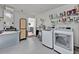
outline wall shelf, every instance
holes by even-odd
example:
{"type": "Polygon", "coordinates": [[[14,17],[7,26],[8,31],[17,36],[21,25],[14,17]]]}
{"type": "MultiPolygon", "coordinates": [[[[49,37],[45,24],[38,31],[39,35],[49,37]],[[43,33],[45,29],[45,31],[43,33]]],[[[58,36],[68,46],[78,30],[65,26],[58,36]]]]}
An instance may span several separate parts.
{"type": "Polygon", "coordinates": [[[70,22],[68,23],[73,22],[77,22],[78,23],[77,17],[79,20],[79,15],[70,15],[68,16],[64,16],[51,19],[51,23],[57,22],[55,23],[59,22],[59,21],[60,19],[65,18],[66,18],[66,21],[62,22],[64,21],[60,21],[61,22],[65,23],[68,22],[66,23],[70,22]],[[73,19],[71,22],[70,18],[71,19],[73,19]],[[69,17],[70,19],[68,20],[69,17]]]}

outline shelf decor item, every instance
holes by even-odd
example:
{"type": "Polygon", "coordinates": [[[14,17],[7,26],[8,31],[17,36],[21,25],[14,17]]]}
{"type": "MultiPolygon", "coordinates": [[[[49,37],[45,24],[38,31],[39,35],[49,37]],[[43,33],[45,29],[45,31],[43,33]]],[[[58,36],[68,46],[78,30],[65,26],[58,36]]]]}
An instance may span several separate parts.
{"type": "Polygon", "coordinates": [[[79,3],[76,8],[76,12],[79,12],[79,3]]]}
{"type": "Polygon", "coordinates": [[[53,14],[49,15],[49,18],[52,19],[53,19],[53,14]]]}
{"type": "Polygon", "coordinates": [[[41,23],[43,24],[44,23],[44,19],[40,18],[41,23]]]}
{"type": "Polygon", "coordinates": [[[79,22],[79,4],[77,5],[72,8],[67,10],[63,10],[62,12],[58,13],[50,14],[49,17],[51,21],[51,23],[61,22],[65,23],[70,22],[79,22]]]}

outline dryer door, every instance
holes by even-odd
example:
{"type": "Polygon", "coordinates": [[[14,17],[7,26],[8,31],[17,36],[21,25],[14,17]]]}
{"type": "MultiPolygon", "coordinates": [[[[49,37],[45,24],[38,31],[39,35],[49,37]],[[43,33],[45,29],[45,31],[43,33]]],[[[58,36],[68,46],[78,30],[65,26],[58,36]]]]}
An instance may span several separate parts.
{"type": "Polygon", "coordinates": [[[72,39],[71,35],[64,34],[60,33],[55,33],[55,45],[56,45],[63,48],[68,50],[72,50],[72,43],[71,39],[72,39]]]}

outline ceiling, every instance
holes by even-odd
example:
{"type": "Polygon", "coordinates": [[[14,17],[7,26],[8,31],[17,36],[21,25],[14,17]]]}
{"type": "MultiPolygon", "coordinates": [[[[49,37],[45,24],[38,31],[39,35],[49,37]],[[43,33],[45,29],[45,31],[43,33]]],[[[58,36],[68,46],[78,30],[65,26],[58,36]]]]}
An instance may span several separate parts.
{"type": "Polygon", "coordinates": [[[62,6],[64,4],[12,4],[8,5],[11,6],[15,8],[17,10],[29,15],[36,15],[40,13],[42,13],[51,9],[52,9],[62,6]]]}

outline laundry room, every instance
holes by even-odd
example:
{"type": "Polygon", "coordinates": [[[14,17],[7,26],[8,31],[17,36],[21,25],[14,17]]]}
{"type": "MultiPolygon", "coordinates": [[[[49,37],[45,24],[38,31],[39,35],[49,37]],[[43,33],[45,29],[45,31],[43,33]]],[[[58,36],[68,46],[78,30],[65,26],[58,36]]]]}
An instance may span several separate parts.
{"type": "Polygon", "coordinates": [[[0,12],[1,10],[0,15],[0,54],[79,54],[79,4],[0,4],[0,12]]]}

